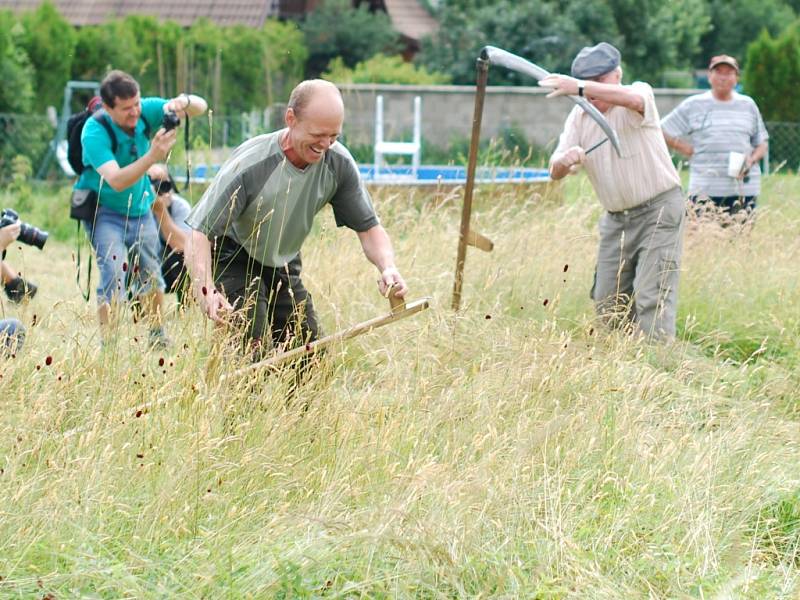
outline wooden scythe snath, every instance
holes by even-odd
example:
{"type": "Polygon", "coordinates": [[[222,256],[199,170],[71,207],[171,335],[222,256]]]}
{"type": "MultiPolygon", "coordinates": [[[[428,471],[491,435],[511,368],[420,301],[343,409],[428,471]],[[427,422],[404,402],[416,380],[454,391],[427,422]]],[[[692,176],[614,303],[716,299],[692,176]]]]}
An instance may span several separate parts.
{"type": "Polygon", "coordinates": [[[263,369],[277,369],[285,363],[296,360],[306,355],[312,355],[335,343],[356,337],[408,317],[429,308],[431,298],[427,297],[407,303],[402,299],[395,296],[390,288],[388,295],[391,310],[388,314],[373,318],[299,347],[278,354],[225,375],[219,379],[224,380],[263,369]]]}
{"type": "MultiPolygon", "coordinates": [[[[487,238],[471,229],[470,224],[481,123],[487,83],[489,66],[493,64],[529,76],[538,81],[549,75],[548,71],[523,58],[493,46],[485,46],[476,62],[477,77],[475,102],[466,181],[463,201],[452,305],[454,310],[459,310],[462,295],[463,275],[467,246],[471,245],[489,253],[493,248],[493,243],[487,238]]],[[[618,136],[599,110],[583,97],[569,95],[568,98],[586,112],[590,118],[596,121],[607,137],[588,149],[587,154],[601,145],[606,141],[610,141],[615,151],[620,155],[620,150],[618,136]]]]}
{"type": "Polygon", "coordinates": [[[470,229],[470,224],[477,158],[484,101],[488,77],[489,61],[481,57],[476,61],[477,77],[477,83],[467,173],[461,217],[460,232],[455,273],[452,306],[453,310],[459,310],[461,299],[464,267],[468,245],[472,245],[487,252],[493,250],[493,242],[484,236],[470,229]]]}

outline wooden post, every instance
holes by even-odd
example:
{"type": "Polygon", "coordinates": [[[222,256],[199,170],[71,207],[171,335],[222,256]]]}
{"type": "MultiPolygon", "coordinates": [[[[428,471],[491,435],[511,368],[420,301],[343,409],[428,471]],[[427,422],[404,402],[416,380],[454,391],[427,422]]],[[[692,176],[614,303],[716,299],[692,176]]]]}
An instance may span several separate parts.
{"type": "Polygon", "coordinates": [[[459,310],[461,298],[463,279],[463,274],[467,248],[469,240],[471,211],[474,187],[477,158],[483,108],[488,77],[489,61],[479,58],[476,63],[477,75],[477,82],[468,165],[461,219],[459,239],[452,304],[453,310],[459,310]]]}

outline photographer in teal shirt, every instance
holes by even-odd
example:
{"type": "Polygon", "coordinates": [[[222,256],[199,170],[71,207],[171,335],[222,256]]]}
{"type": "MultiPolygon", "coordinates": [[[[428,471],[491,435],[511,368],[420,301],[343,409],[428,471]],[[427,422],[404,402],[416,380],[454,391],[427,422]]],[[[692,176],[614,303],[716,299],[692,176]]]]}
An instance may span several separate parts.
{"type": "Polygon", "coordinates": [[[105,77],[100,88],[103,110],[86,121],[81,137],[85,169],[75,185],[78,190],[92,190],[97,193],[98,205],[93,221],[83,222],[95,252],[100,273],[100,281],[97,291],[98,314],[102,336],[106,338],[112,314],[112,307],[124,301],[128,288],[142,304],[145,312],[150,318],[150,341],[153,346],[166,346],[168,341],[162,322],[164,285],[158,253],[159,245],[158,229],[150,209],[156,197],[145,171],[151,166],[166,159],[177,138],[176,130],[177,120],[200,115],[207,110],[206,102],[198,96],[183,94],[170,100],[154,97],[141,99],[138,82],[126,73],[114,69],[105,77]],[[149,140],[149,131],[156,134],[149,140]]]}

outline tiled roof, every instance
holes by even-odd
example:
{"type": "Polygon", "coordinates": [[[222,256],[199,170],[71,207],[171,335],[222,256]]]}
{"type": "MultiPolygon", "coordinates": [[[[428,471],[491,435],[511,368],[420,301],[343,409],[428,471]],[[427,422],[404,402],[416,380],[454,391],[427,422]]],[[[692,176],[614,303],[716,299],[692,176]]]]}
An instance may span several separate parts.
{"type": "MultiPolygon", "coordinates": [[[[89,0],[54,0],[54,5],[67,21],[76,26],[99,24],[107,20],[137,14],[153,16],[160,20],[172,20],[184,26],[190,25],[199,18],[205,17],[220,25],[229,25],[240,24],[252,27],[261,27],[268,16],[277,16],[278,4],[277,0],[89,0]]],[[[18,12],[35,10],[41,4],[41,0],[0,0],[0,10],[9,9],[18,12]]]]}
{"type": "Polygon", "coordinates": [[[394,28],[406,37],[416,41],[436,31],[439,24],[421,4],[418,0],[384,0],[386,11],[390,17],[394,28]]]}

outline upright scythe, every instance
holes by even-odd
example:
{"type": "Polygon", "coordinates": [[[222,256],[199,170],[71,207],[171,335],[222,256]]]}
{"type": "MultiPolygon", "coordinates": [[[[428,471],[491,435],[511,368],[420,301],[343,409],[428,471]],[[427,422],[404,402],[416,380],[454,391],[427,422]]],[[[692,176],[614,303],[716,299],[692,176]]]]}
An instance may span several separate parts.
{"type": "MultiPolygon", "coordinates": [[[[459,310],[462,290],[464,268],[467,246],[471,245],[487,252],[493,250],[493,242],[484,236],[470,228],[471,211],[483,108],[490,65],[497,65],[530,76],[538,81],[547,76],[549,72],[535,64],[509,52],[492,46],[484,46],[476,63],[477,75],[476,92],[467,173],[462,211],[452,304],[453,310],[459,310]]],[[[571,100],[583,109],[602,129],[618,154],[620,154],[619,142],[616,133],[599,111],[583,97],[569,96],[571,100]]],[[[600,145],[596,144],[592,149],[600,145]]]]}

